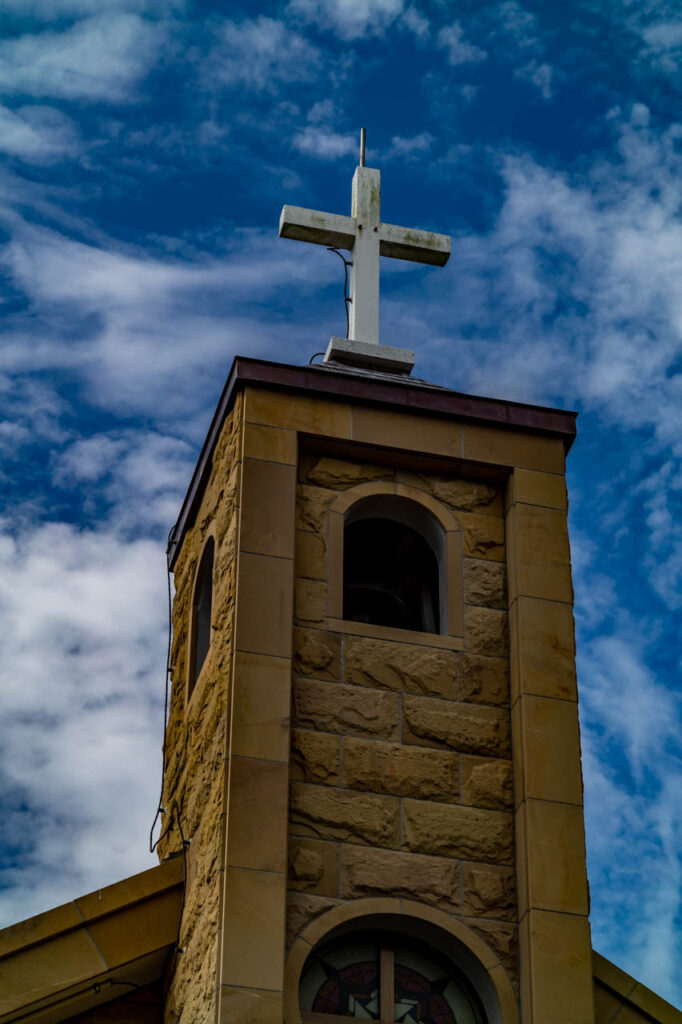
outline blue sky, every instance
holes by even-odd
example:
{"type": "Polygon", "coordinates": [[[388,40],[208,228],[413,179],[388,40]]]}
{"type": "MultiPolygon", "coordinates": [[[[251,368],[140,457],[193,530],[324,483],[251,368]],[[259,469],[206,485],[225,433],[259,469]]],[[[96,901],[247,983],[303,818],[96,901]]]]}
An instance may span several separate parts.
{"type": "Polygon", "coordinates": [[[568,459],[594,946],[670,1000],[682,1006],[682,768],[679,619],[682,608],[682,14],[667,0],[440,2],[436,0],[297,0],[239,6],[207,0],[5,0],[0,18],[0,257],[5,315],[0,353],[0,606],[2,719],[0,785],[4,829],[0,905],[5,924],[147,867],[146,839],[159,784],[165,626],[164,546],[231,360],[238,353],[302,364],[345,328],[340,260],[318,248],[276,238],[283,202],[347,213],[360,125],[368,129],[368,164],[382,168],[384,220],[451,233],[454,252],[445,270],[382,261],[382,340],[417,350],[416,374],[460,390],[579,409],[579,439],[568,459]]]}

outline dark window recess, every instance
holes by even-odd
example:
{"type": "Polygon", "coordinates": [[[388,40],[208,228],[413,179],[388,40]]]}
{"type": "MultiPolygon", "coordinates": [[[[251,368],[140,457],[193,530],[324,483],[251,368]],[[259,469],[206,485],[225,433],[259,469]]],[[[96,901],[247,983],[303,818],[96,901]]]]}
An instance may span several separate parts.
{"type": "Polygon", "coordinates": [[[404,629],[439,633],[439,570],[437,558],[430,546],[417,531],[396,521],[383,518],[366,518],[347,525],[344,531],[344,619],[404,629]]]}
{"type": "Polygon", "coordinates": [[[211,635],[212,589],[214,542],[210,538],[204,550],[199,567],[193,602],[193,641],[192,674],[189,690],[191,694],[204,662],[210,645],[211,635]]]}

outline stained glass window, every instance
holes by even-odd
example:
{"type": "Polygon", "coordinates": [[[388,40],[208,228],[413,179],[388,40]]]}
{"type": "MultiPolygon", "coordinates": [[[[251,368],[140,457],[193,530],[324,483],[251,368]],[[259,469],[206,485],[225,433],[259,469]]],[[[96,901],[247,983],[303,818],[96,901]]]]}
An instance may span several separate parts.
{"type": "Polygon", "coordinates": [[[379,936],[375,943],[336,943],[313,954],[306,965],[300,986],[300,1005],[304,1024],[321,1024],[343,1020],[375,1020],[383,1024],[485,1024],[485,1018],[478,998],[466,980],[447,959],[427,948],[379,936]]]}

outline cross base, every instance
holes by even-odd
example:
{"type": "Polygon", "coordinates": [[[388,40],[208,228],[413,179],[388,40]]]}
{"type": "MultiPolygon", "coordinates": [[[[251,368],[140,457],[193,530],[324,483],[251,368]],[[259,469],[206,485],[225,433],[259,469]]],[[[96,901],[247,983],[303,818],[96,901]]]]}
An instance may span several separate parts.
{"type": "Polygon", "coordinates": [[[394,347],[338,337],[331,337],[323,362],[336,362],[367,369],[374,369],[386,372],[410,374],[414,365],[415,357],[412,351],[394,347]]]}

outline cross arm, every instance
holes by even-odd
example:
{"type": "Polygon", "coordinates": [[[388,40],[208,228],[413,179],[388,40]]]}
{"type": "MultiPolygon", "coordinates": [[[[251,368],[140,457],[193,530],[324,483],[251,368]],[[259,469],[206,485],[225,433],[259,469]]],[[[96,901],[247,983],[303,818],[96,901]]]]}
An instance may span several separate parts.
{"type": "Polygon", "coordinates": [[[356,227],[354,218],[285,205],[282,210],[279,227],[279,236],[350,250],[353,246],[356,227]]]}
{"type": "Polygon", "coordinates": [[[442,266],[446,264],[450,256],[451,246],[450,236],[417,229],[410,229],[382,223],[380,229],[380,249],[381,255],[411,261],[442,266]]]}

